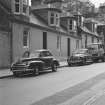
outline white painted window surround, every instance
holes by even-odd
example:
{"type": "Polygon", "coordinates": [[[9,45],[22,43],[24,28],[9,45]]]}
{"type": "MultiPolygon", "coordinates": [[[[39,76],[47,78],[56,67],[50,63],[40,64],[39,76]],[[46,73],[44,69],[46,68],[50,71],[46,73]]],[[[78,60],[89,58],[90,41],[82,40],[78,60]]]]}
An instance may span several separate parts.
{"type": "Polygon", "coordinates": [[[53,11],[49,11],[48,14],[48,22],[50,26],[58,26],[59,28],[59,13],[53,11]]]}
{"type": "Polygon", "coordinates": [[[11,10],[15,13],[13,14],[19,14],[28,15],[29,13],[29,0],[13,0],[12,4],[13,2],[12,7],[13,10],[11,10]]]}
{"type": "Polygon", "coordinates": [[[77,27],[76,21],[72,19],[69,19],[68,22],[68,31],[75,31],[76,29],[76,25],[77,27]]]}
{"type": "Polygon", "coordinates": [[[23,48],[29,48],[29,29],[28,28],[24,28],[23,33],[23,48]]]}

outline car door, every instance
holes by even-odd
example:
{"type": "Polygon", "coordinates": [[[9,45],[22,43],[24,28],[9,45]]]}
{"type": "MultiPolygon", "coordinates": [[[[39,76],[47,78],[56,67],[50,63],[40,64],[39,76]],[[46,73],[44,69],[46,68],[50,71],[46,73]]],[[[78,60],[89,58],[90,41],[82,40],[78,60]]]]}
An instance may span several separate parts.
{"type": "Polygon", "coordinates": [[[46,68],[51,67],[51,66],[53,59],[52,54],[48,51],[45,51],[41,52],[41,53],[40,57],[41,55],[41,59],[44,63],[44,67],[46,68]]]}

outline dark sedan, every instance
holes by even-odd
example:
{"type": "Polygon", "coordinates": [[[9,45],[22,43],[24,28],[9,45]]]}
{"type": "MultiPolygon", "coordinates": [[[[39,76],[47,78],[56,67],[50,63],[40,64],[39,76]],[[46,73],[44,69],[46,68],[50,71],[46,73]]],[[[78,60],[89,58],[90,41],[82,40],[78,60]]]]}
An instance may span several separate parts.
{"type": "Polygon", "coordinates": [[[67,62],[69,66],[74,65],[82,65],[89,64],[93,62],[92,59],[92,58],[91,54],[90,54],[88,49],[79,49],[73,52],[71,57],[68,57],[67,62]]]}
{"type": "Polygon", "coordinates": [[[58,68],[59,64],[58,60],[56,60],[49,50],[47,50],[41,49],[43,50],[38,50],[31,53],[30,52],[26,52],[22,55],[24,56],[18,60],[11,65],[11,70],[15,76],[19,76],[24,74],[31,73],[37,75],[38,75],[40,71],[51,69],[53,70],[51,71],[57,71],[57,66],[58,68]]]}

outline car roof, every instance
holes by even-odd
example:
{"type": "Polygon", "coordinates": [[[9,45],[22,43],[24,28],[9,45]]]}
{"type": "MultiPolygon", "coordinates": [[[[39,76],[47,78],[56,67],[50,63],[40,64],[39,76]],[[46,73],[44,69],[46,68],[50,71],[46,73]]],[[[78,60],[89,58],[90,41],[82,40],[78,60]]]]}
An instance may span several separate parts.
{"type": "Polygon", "coordinates": [[[85,48],[81,48],[83,49],[78,49],[75,51],[80,50],[89,50],[85,48]]]}
{"type": "Polygon", "coordinates": [[[49,51],[48,49],[40,49],[38,50],[34,50],[37,52],[49,51]]]}
{"type": "Polygon", "coordinates": [[[103,43],[89,43],[91,44],[87,44],[90,45],[99,45],[103,43]]]}

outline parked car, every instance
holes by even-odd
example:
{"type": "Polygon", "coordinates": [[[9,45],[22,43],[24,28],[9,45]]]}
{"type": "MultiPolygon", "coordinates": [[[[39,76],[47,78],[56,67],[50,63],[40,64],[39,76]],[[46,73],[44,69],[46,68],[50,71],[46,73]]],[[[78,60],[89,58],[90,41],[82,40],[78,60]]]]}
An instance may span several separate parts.
{"type": "Polygon", "coordinates": [[[88,45],[87,48],[88,49],[89,49],[92,55],[92,58],[94,62],[98,62],[100,59],[103,63],[105,61],[105,57],[104,46],[102,43],[92,43],[88,45]]]}
{"type": "Polygon", "coordinates": [[[67,58],[67,62],[69,66],[74,65],[82,65],[89,64],[93,62],[92,59],[91,54],[90,54],[88,49],[79,49],[75,51],[71,54],[73,55],[67,58]]]}
{"type": "Polygon", "coordinates": [[[24,56],[18,60],[11,65],[11,68],[10,68],[14,75],[17,76],[23,75],[29,73],[27,74],[31,73],[35,75],[38,75],[40,71],[51,69],[52,69],[53,72],[57,71],[57,66],[58,68],[59,64],[58,60],[56,60],[49,50],[47,50],[41,49],[43,50],[38,50],[34,52],[30,53],[31,52],[26,52],[22,55],[24,56]]]}

